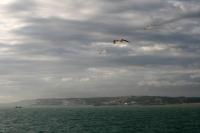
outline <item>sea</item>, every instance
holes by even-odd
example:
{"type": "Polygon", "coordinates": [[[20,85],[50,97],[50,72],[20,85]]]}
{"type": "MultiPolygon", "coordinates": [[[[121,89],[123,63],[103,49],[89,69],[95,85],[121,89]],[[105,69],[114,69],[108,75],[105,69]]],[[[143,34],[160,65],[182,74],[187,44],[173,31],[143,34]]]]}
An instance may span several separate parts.
{"type": "Polygon", "coordinates": [[[104,107],[100,106],[92,107],[30,107],[16,108],[12,107],[0,108],[0,133],[200,133],[200,105],[165,105],[161,106],[114,106],[104,107]]]}

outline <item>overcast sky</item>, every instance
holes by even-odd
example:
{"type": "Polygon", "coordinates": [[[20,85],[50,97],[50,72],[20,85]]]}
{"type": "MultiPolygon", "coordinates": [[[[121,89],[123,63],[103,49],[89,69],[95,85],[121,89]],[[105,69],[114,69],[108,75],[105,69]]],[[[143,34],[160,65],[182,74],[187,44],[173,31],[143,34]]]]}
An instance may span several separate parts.
{"type": "Polygon", "coordinates": [[[200,0],[1,0],[0,5],[0,102],[9,102],[24,99],[42,98],[77,97],[118,96],[129,95],[150,95],[173,96],[200,96],[200,0]],[[113,45],[112,40],[122,38],[129,40],[130,44],[121,44],[113,45]],[[147,26],[147,30],[143,30],[147,26]]]}

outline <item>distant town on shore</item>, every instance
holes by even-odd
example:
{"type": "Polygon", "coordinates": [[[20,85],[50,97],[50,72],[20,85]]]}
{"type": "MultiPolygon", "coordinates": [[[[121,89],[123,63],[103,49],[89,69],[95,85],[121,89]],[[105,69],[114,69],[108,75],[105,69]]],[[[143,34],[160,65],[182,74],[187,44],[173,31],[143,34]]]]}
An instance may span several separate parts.
{"type": "Polygon", "coordinates": [[[127,105],[162,105],[179,104],[183,104],[200,103],[200,97],[171,97],[153,96],[123,96],[119,97],[107,97],[87,98],[48,98],[42,99],[26,100],[20,101],[12,104],[23,106],[108,106],[127,105]]]}

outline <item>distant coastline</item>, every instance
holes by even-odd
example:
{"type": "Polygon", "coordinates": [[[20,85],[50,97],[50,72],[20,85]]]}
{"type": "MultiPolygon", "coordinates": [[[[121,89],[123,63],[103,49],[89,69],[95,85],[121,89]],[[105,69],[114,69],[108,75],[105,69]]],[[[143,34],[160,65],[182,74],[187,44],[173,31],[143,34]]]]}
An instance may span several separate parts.
{"type": "Polygon", "coordinates": [[[143,106],[148,105],[184,105],[191,104],[200,105],[200,97],[171,97],[153,96],[123,96],[119,97],[104,97],[84,98],[45,98],[29,100],[25,100],[9,104],[9,105],[18,106],[67,106],[65,107],[70,106],[118,106],[143,105],[143,106]]]}

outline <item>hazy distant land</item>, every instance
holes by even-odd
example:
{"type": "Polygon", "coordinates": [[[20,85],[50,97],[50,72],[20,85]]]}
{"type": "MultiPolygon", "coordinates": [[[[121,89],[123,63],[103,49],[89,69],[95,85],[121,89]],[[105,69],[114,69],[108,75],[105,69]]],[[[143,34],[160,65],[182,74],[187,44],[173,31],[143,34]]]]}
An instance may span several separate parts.
{"type": "Polygon", "coordinates": [[[43,99],[25,100],[9,104],[5,104],[7,105],[14,106],[108,106],[127,105],[162,105],[181,104],[189,104],[200,103],[200,97],[170,97],[152,96],[124,96],[120,97],[107,97],[87,98],[47,98],[43,99]]]}

